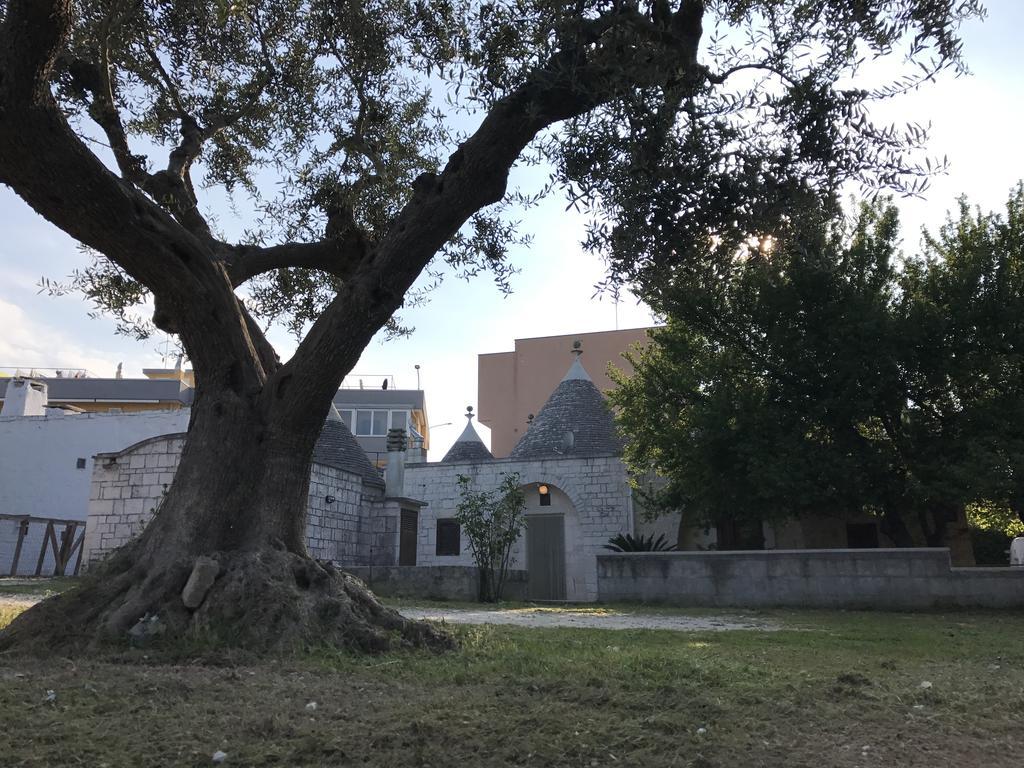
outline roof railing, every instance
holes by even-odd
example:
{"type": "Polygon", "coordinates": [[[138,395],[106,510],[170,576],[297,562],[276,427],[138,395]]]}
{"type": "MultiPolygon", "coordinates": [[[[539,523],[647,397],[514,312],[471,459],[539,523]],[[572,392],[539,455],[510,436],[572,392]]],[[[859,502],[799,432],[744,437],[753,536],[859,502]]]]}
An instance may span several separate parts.
{"type": "Polygon", "coordinates": [[[86,369],[62,367],[10,366],[0,366],[0,373],[11,377],[40,378],[50,379],[55,378],[71,378],[75,379],[88,378],[93,378],[93,374],[86,369]]]}
{"type": "Polygon", "coordinates": [[[394,374],[362,374],[354,373],[344,377],[340,389],[396,389],[394,374]],[[384,385],[386,381],[387,386],[384,385]]]}

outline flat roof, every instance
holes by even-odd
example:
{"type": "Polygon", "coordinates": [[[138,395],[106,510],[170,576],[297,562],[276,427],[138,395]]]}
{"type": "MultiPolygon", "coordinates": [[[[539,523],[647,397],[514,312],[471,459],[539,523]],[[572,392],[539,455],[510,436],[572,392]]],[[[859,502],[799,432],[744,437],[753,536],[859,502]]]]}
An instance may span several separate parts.
{"type": "MultiPolygon", "coordinates": [[[[47,385],[48,399],[52,402],[176,402],[186,405],[192,405],[194,389],[180,379],[54,378],[36,379],[47,385]]],[[[402,408],[425,411],[425,396],[423,390],[372,389],[340,389],[332,399],[337,407],[364,408],[402,408]]],[[[4,399],[10,378],[0,378],[0,399],[4,399]]]]}
{"type": "Polygon", "coordinates": [[[425,410],[425,398],[423,390],[375,389],[342,389],[337,392],[332,400],[337,407],[373,407],[392,408],[402,406],[415,410],[425,410]]]}
{"type": "MultiPolygon", "coordinates": [[[[663,325],[652,325],[639,327],[616,329],[597,331],[583,331],[531,337],[520,337],[513,340],[514,346],[521,342],[550,339],[563,338],[574,338],[609,334],[626,333],[640,331],[647,331],[663,327],[663,325]]],[[[514,354],[515,349],[510,351],[490,352],[478,353],[478,357],[493,355],[514,354]]]]}
{"type": "MultiPolygon", "coordinates": [[[[193,390],[181,381],[173,379],[125,379],[103,378],[54,378],[37,379],[47,385],[47,396],[49,401],[72,402],[175,402],[190,405],[193,399],[193,390]]],[[[5,397],[8,383],[11,379],[0,379],[0,399],[5,397]]]]}

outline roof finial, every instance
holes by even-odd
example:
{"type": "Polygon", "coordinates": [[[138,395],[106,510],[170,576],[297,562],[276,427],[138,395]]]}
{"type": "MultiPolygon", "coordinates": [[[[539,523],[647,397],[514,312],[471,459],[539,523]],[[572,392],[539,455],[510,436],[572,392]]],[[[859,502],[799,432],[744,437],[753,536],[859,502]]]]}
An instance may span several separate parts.
{"type": "Polygon", "coordinates": [[[469,404],[466,409],[466,413],[465,415],[470,422],[473,418],[474,414],[473,413],[473,407],[469,404]]]}
{"type": "Polygon", "coordinates": [[[575,340],[573,343],[573,347],[571,351],[573,355],[575,355],[577,359],[582,355],[582,346],[581,341],[575,340]]]}

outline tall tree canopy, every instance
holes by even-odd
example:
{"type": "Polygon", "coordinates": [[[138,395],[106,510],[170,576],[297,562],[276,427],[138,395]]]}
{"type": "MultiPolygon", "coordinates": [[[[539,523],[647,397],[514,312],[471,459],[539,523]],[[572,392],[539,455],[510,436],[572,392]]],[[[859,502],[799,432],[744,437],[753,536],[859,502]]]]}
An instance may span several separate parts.
{"type": "MultiPolygon", "coordinates": [[[[814,195],[825,205],[843,181],[916,189],[927,170],[906,155],[924,139],[920,125],[900,131],[871,124],[865,106],[960,65],[958,25],[982,12],[976,0],[883,0],[871,4],[806,0],[677,0],[576,2],[445,0],[441,2],[300,0],[0,0],[0,178],[41,215],[101,256],[73,284],[130,325],[130,308],[151,295],[154,326],[178,335],[197,372],[197,393],[180,469],[157,518],[108,568],[108,577],[64,604],[28,612],[4,637],[10,643],[55,611],[84,638],[118,634],[147,610],[159,611],[173,632],[218,621],[218,605],[235,617],[276,604],[291,639],[379,644],[378,611],[341,577],[297,580],[321,586],[245,599],[216,587],[199,614],[185,612],[176,596],[195,556],[217,551],[237,584],[253,579],[292,583],[291,571],[316,568],[306,560],[304,506],[311,450],[338,385],[374,333],[391,321],[417,277],[433,263],[507,276],[506,247],[514,233],[501,209],[517,199],[507,188],[509,171],[520,158],[550,162],[555,187],[598,215],[587,242],[610,258],[613,278],[655,287],[666,271],[706,268],[693,244],[710,232],[735,241],[797,200],[814,195]],[[208,198],[219,193],[253,209],[246,234],[229,242],[209,214],[208,198]],[[282,320],[303,337],[290,361],[280,362],[258,319],[282,320]],[[882,84],[862,80],[863,61],[890,56],[914,73],[882,84]]],[[[238,635],[239,642],[266,644],[256,628],[238,635]]]]}
{"type": "Polygon", "coordinates": [[[636,375],[621,379],[612,397],[628,438],[627,458],[636,473],[655,472],[667,480],[654,494],[655,508],[680,510],[692,525],[816,516],[877,514],[884,530],[898,545],[946,545],[949,522],[962,520],[968,504],[1020,511],[1020,479],[1024,456],[1024,421],[1021,417],[1024,376],[1023,185],[1011,194],[1005,215],[980,213],[962,202],[958,216],[924,241],[922,254],[899,259],[897,215],[892,204],[863,205],[852,221],[824,219],[819,211],[801,211],[788,218],[778,235],[733,251],[715,286],[684,283],[661,292],[661,307],[670,321],[635,358],[636,375]]]}

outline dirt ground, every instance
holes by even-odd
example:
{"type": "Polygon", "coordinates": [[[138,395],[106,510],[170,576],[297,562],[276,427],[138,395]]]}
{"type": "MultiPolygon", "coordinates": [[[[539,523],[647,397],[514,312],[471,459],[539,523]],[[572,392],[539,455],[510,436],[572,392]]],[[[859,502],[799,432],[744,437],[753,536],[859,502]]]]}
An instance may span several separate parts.
{"type": "Polygon", "coordinates": [[[423,607],[413,605],[400,607],[400,611],[409,618],[421,619],[450,624],[491,624],[541,628],[550,627],[586,628],[612,630],[629,630],[644,629],[689,632],[745,630],[776,631],[780,625],[764,619],[731,614],[713,615],[660,614],[646,613],[642,609],[626,612],[614,609],[538,607],[496,609],[473,609],[441,606],[423,607]]]}

